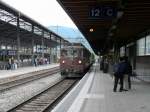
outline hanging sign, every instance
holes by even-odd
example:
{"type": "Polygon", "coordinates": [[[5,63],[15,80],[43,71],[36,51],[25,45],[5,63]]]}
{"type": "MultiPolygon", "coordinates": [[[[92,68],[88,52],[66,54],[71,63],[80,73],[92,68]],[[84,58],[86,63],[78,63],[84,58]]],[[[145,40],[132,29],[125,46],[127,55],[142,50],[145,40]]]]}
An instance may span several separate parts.
{"type": "Polygon", "coordinates": [[[90,8],[89,13],[90,18],[93,19],[112,19],[116,17],[117,15],[117,9],[115,7],[109,6],[97,6],[99,7],[94,7],[90,8]]]}

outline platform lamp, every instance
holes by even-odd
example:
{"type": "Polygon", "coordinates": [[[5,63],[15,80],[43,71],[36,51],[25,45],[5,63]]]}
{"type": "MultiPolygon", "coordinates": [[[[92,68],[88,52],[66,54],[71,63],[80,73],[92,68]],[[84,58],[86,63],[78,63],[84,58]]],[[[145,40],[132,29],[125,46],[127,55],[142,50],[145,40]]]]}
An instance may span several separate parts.
{"type": "Polygon", "coordinates": [[[119,10],[117,13],[117,20],[121,19],[124,13],[123,10],[119,10]]]}
{"type": "Polygon", "coordinates": [[[89,32],[94,32],[94,30],[95,29],[91,28],[90,27],[89,32]]]}

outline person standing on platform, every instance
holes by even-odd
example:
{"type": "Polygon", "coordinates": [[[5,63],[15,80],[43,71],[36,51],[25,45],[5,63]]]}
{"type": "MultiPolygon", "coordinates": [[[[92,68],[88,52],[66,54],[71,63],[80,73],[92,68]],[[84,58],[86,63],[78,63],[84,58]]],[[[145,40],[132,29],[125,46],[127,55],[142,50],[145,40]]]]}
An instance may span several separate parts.
{"type": "Polygon", "coordinates": [[[14,62],[14,58],[12,56],[11,61],[11,70],[14,70],[15,68],[14,62]]]}
{"type": "Polygon", "coordinates": [[[11,58],[8,59],[7,70],[9,70],[11,69],[11,58]]]}
{"type": "Polygon", "coordinates": [[[103,70],[104,68],[104,59],[102,58],[100,62],[100,70],[103,70]]]}
{"type": "Polygon", "coordinates": [[[108,59],[106,58],[104,62],[103,72],[106,73],[108,72],[109,62],[108,64],[108,59]]]}
{"type": "Polygon", "coordinates": [[[33,64],[36,68],[37,64],[37,57],[34,57],[33,60],[33,64]]]}
{"type": "Polygon", "coordinates": [[[120,57],[120,61],[116,66],[116,70],[114,74],[115,78],[114,79],[114,86],[113,91],[116,92],[118,83],[120,80],[120,90],[119,91],[121,92],[126,90],[124,88],[123,90],[124,80],[123,82],[125,72],[126,70],[126,66],[127,68],[125,61],[123,57],[120,57]]]}
{"type": "Polygon", "coordinates": [[[125,89],[131,89],[131,78],[130,78],[132,74],[132,67],[129,61],[128,62],[128,57],[124,57],[125,61],[127,67],[126,68],[125,76],[124,80],[125,84],[125,89]]]}
{"type": "Polygon", "coordinates": [[[114,79],[115,78],[115,74],[117,71],[118,67],[118,63],[115,62],[113,65],[113,73],[112,78],[114,79]]]}

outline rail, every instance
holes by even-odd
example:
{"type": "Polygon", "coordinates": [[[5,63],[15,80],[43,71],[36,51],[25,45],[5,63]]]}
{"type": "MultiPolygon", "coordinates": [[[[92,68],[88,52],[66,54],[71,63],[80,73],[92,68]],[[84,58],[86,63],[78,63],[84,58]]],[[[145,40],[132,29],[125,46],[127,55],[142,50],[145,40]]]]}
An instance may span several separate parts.
{"type": "Polygon", "coordinates": [[[55,85],[51,87],[50,87],[44,91],[28,100],[24,102],[9,110],[8,112],[29,112],[29,111],[33,112],[37,111],[35,112],[42,112],[51,110],[57,101],[68,91],[69,91],[69,89],[79,80],[75,79],[74,80],[72,79],[65,79],[61,81],[55,85]]]}
{"type": "Polygon", "coordinates": [[[19,77],[18,79],[14,79],[13,81],[13,79],[8,81],[9,82],[0,83],[0,91],[3,91],[17,86],[30,82],[34,80],[37,80],[41,78],[46,77],[53,74],[60,72],[60,71],[59,67],[55,67],[44,71],[41,71],[33,73],[28,73],[30,74],[32,74],[26,77],[22,78],[19,77]]]}

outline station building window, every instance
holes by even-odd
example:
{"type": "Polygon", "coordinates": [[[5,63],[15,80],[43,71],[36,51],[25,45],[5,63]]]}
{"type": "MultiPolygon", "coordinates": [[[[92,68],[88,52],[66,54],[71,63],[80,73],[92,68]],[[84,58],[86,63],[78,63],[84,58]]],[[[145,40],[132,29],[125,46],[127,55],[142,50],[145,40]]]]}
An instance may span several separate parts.
{"type": "Polygon", "coordinates": [[[137,40],[137,56],[144,56],[145,54],[145,38],[140,38],[142,39],[137,40]]]}
{"type": "Polygon", "coordinates": [[[149,34],[146,38],[146,55],[150,55],[150,36],[149,34]]]}

